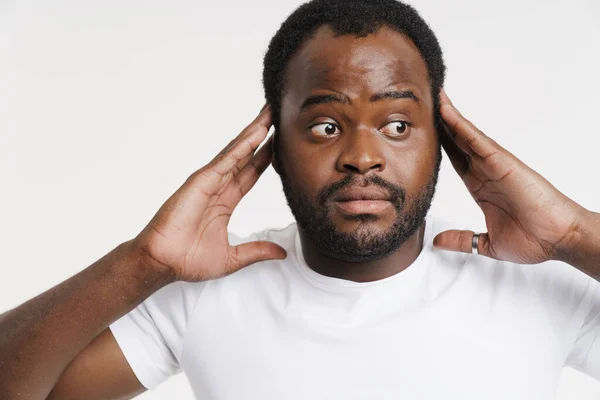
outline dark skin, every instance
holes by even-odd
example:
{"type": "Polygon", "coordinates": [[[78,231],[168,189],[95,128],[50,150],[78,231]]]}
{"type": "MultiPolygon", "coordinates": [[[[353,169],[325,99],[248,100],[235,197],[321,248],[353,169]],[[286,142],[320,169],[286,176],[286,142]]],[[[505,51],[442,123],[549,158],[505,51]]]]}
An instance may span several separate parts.
{"type": "MultiPolygon", "coordinates": [[[[284,167],[290,179],[311,198],[315,199],[320,191],[349,174],[365,177],[375,174],[405,189],[408,201],[404,208],[412,208],[411,199],[424,189],[434,170],[438,145],[434,123],[433,100],[428,79],[428,70],[418,50],[410,40],[391,29],[384,27],[374,34],[360,39],[352,35],[336,36],[329,27],[323,26],[316,31],[313,38],[303,45],[288,64],[286,86],[282,101],[280,128],[280,150],[284,155],[284,167]],[[316,98],[312,96],[329,96],[337,98],[316,98]],[[308,98],[312,105],[303,107],[308,98]],[[407,122],[411,126],[404,126],[401,121],[407,122]]],[[[324,275],[361,282],[378,280],[396,274],[409,266],[421,252],[424,230],[422,226],[392,255],[378,260],[365,262],[346,262],[325,254],[299,229],[305,260],[312,269],[324,275]]],[[[343,210],[335,207],[329,215],[339,231],[349,233],[365,228],[380,234],[390,228],[397,214],[393,206],[376,213],[379,219],[365,222],[346,218],[343,210]]]]}

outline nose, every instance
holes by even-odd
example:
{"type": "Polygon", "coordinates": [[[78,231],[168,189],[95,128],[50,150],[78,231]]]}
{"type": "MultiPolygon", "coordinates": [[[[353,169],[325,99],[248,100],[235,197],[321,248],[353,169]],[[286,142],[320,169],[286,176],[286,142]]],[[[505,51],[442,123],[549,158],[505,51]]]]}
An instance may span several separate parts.
{"type": "Polygon", "coordinates": [[[367,129],[359,130],[358,129],[353,132],[348,133],[341,143],[342,149],[336,165],[339,172],[346,173],[350,172],[362,174],[365,174],[372,170],[380,172],[385,169],[385,160],[381,146],[380,139],[376,134],[367,129]]]}

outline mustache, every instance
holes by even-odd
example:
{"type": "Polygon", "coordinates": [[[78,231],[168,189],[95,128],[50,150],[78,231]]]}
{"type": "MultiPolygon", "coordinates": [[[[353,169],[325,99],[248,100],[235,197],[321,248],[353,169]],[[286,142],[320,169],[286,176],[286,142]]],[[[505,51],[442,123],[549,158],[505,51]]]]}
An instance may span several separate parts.
{"type": "Polygon", "coordinates": [[[348,174],[342,179],[332,184],[321,191],[318,197],[318,202],[321,208],[325,208],[332,197],[339,191],[350,186],[357,186],[366,187],[370,185],[378,186],[386,190],[390,195],[390,200],[397,210],[401,209],[406,199],[406,191],[400,186],[391,183],[377,175],[373,175],[363,178],[361,178],[354,174],[348,174]]]}

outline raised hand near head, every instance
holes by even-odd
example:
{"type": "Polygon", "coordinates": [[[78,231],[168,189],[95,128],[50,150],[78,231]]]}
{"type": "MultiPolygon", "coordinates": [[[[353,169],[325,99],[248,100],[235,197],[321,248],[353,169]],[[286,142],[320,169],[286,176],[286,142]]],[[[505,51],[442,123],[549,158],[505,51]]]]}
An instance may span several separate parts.
{"type": "MultiPolygon", "coordinates": [[[[484,213],[488,233],[481,234],[478,247],[479,253],[492,258],[514,262],[531,264],[557,258],[557,253],[571,241],[586,210],[559,191],[545,179],[477,128],[457,111],[443,90],[440,95],[442,116],[447,127],[447,132],[442,138],[442,144],[454,167],[474,199],[484,213]]],[[[473,231],[451,230],[438,234],[434,240],[434,245],[444,249],[467,252],[471,252],[473,231]]]]}
{"type": "Polygon", "coordinates": [[[263,241],[252,242],[233,246],[229,244],[227,227],[233,211],[241,199],[253,186],[271,162],[272,152],[270,138],[257,152],[256,150],[266,137],[271,124],[271,107],[265,107],[260,114],[207,165],[194,172],[178,190],[168,199],[149,223],[133,241],[150,264],[174,274],[177,280],[192,281],[201,281],[225,276],[255,262],[273,259],[282,259],[286,257],[286,251],[275,243],[263,241]]]}

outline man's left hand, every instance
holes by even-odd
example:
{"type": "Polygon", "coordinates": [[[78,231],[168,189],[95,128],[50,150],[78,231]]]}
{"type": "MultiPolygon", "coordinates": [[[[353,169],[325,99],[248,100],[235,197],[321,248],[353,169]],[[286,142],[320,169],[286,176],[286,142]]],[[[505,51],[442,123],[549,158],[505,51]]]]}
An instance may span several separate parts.
{"type": "MultiPolygon", "coordinates": [[[[483,212],[488,232],[480,235],[478,247],[479,254],[498,259],[524,264],[534,264],[553,259],[572,243],[587,210],[563,194],[545,179],[481,131],[459,113],[442,89],[440,96],[441,113],[447,128],[446,135],[442,134],[442,145],[456,171],[461,177],[468,190],[483,212]]],[[[473,231],[450,230],[438,234],[434,240],[434,245],[440,248],[471,253],[473,231]]]]}

